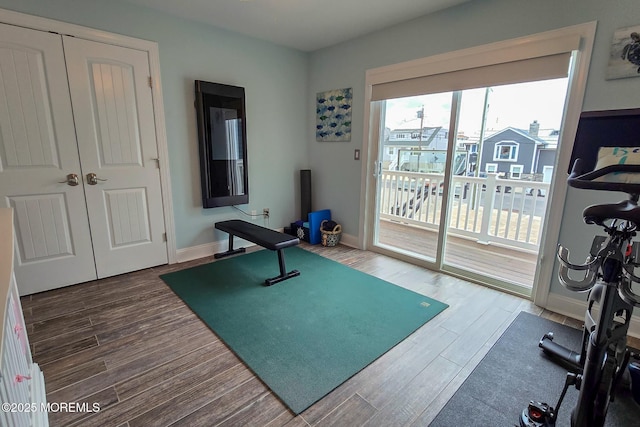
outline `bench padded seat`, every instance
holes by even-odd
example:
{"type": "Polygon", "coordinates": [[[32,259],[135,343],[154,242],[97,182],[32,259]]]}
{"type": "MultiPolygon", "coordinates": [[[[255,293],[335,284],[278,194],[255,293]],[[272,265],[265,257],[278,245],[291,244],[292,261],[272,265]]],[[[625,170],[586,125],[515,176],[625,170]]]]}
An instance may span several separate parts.
{"type": "Polygon", "coordinates": [[[278,250],[297,245],[299,244],[299,239],[296,237],[241,220],[229,220],[215,223],[215,228],[251,242],[255,243],[267,249],[274,250],[278,250]]]}
{"type": "Polygon", "coordinates": [[[234,236],[238,237],[256,244],[270,250],[277,251],[280,273],[278,276],[271,278],[265,280],[265,285],[270,286],[281,281],[300,275],[300,271],[294,270],[286,272],[283,249],[300,244],[299,238],[241,220],[228,220],[215,223],[215,228],[228,233],[229,235],[229,242],[228,251],[214,254],[216,259],[240,253],[245,252],[245,248],[234,249],[233,244],[234,236]]]}

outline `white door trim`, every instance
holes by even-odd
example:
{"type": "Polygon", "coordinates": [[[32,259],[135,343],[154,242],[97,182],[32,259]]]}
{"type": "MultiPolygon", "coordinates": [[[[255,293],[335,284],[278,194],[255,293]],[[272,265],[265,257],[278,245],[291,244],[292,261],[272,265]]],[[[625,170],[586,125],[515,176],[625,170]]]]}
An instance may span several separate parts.
{"type": "Polygon", "coordinates": [[[172,204],[172,197],[168,155],[168,149],[160,72],[159,53],[158,44],[155,42],[107,32],[73,24],[21,13],[0,8],[0,22],[43,31],[51,31],[93,41],[135,49],[147,52],[149,57],[152,83],[153,102],[160,169],[160,179],[162,191],[162,199],[167,240],[168,263],[172,264],[177,262],[176,250],[175,227],[172,204]]]}

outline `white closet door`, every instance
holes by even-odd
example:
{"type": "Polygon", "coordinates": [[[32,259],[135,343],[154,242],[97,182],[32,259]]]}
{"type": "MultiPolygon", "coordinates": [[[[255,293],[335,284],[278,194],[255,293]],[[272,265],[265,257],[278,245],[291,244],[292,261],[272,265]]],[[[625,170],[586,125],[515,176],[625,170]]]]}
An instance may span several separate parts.
{"type": "Polygon", "coordinates": [[[105,277],[161,264],[167,263],[167,247],[164,237],[165,230],[153,109],[148,56],[146,52],[64,36],[63,38],[83,177],[98,278],[105,277]]]}
{"type": "Polygon", "coordinates": [[[0,206],[15,208],[16,258],[15,272],[21,295],[28,294],[95,279],[96,274],[84,194],[61,38],[55,34],[0,24],[0,206]],[[77,174],[78,185],[73,186],[66,183],[68,174],[77,174]]]}

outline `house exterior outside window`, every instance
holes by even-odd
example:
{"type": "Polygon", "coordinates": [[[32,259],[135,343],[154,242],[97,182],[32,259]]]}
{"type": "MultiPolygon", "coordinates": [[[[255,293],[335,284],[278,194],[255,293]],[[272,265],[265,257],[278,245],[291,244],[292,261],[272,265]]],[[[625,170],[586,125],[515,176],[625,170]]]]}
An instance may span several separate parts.
{"type": "Polygon", "coordinates": [[[523,171],[524,167],[523,165],[511,165],[510,168],[510,172],[509,177],[512,179],[520,179],[522,176],[523,171]]]}
{"type": "Polygon", "coordinates": [[[493,160],[496,161],[517,161],[518,157],[518,152],[519,144],[514,141],[503,141],[505,142],[500,142],[495,145],[495,148],[493,160]]]}
{"type": "Polygon", "coordinates": [[[485,172],[488,173],[497,173],[498,171],[498,164],[494,163],[487,163],[485,167],[485,172]]]}

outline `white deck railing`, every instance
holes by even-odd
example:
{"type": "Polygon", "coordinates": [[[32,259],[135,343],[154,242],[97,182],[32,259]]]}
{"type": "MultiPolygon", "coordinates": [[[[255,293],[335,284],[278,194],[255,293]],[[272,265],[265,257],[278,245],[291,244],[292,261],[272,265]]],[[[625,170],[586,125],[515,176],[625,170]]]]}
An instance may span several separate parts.
{"type": "MultiPolygon", "coordinates": [[[[494,173],[485,178],[458,176],[453,176],[450,191],[455,195],[450,201],[449,228],[448,233],[470,238],[485,244],[495,243],[532,251],[538,251],[546,207],[549,184],[545,183],[515,179],[509,180],[498,178],[494,173]]],[[[444,178],[443,174],[433,174],[392,171],[383,171],[381,178],[381,187],[379,203],[381,218],[425,227],[438,230],[440,222],[442,201],[444,196],[442,187],[444,178]]]]}

